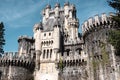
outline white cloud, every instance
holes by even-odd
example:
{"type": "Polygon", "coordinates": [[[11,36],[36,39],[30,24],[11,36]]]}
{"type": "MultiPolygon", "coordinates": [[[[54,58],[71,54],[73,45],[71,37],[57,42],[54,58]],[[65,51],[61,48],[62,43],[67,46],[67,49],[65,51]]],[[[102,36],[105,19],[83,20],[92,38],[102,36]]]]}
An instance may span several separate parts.
{"type": "MultiPolygon", "coordinates": [[[[35,3],[34,4],[32,0],[28,1],[29,3],[30,4],[26,4],[27,2],[24,3],[24,0],[19,1],[20,3],[13,2],[11,6],[11,4],[7,4],[0,8],[1,9],[4,11],[0,11],[0,15],[1,14],[6,17],[3,17],[8,20],[9,22],[9,20],[13,20],[17,18],[23,17],[23,16],[35,11],[36,9],[37,11],[38,7],[40,7],[44,5],[45,0],[41,3],[42,2],[35,3]],[[32,4],[31,5],[31,3],[32,3],[32,4]],[[16,4],[16,5],[15,6],[15,4],[16,4]],[[7,5],[9,6],[6,6],[7,5]]],[[[8,0],[8,1],[9,1],[10,0],[8,0]]]]}
{"type": "MultiPolygon", "coordinates": [[[[26,26],[24,25],[30,25],[28,24],[19,24],[19,21],[23,18],[25,17],[23,16],[29,16],[29,14],[33,14],[34,16],[35,11],[39,11],[37,10],[39,9],[47,3],[47,0],[42,0],[38,2],[37,0],[36,1],[35,3],[35,0],[28,0],[24,1],[26,0],[21,0],[17,2],[15,1],[17,0],[11,0],[11,3],[10,1],[9,3],[10,0],[5,0],[6,3],[2,2],[4,3],[0,3],[1,6],[2,4],[2,7],[0,7],[0,10],[3,10],[1,11],[0,12],[0,15],[2,15],[2,17],[0,17],[0,21],[1,20],[5,22],[10,25],[14,25],[12,26],[11,27],[15,26],[13,27],[22,27],[18,25],[22,25],[26,26]]],[[[27,17],[25,21],[22,22],[25,23],[25,22],[28,23],[28,21],[31,21],[29,20],[27,20],[27,17]]]]}

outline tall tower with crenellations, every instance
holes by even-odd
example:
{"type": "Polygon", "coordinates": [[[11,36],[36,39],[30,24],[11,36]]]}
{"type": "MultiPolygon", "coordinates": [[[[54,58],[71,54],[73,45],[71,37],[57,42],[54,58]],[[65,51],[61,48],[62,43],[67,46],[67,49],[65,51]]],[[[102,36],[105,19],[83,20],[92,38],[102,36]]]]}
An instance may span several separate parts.
{"type": "MultiPolygon", "coordinates": [[[[72,47],[67,48],[67,46],[74,45],[76,47],[77,43],[79,46],[81,42],[81,40],[78,35],[78,28],[79,24],[78,20],[76,16],[76,9],[74,5],[69,3],[70,2],[66,2],[64,5],[64,7],[60,7],[60,4],[58,3],[56,3],[54,8],[50,8],[52,7],[49,5],[47,5],[45,9],[42,12],[43,18],[41,23],[35,24],[33,31],[34,31],[35,44],[36,58],[36,70],[34,76],[35,74],[35,80],[58,80],[59,74],[58,63],[59,65],[60,60],[65,61],[63,57],[65,54],[66,56],[66,50],[69,55],[71,51],[71,57],[73,53],[72,47]],[[66,48],[65,46],[66,44],[66,48]]],[[[77,50],[82,50],[80,45],[80,48],[77,50]]],[[[79,55],[79,52],[78,53],[79,55]]]]}

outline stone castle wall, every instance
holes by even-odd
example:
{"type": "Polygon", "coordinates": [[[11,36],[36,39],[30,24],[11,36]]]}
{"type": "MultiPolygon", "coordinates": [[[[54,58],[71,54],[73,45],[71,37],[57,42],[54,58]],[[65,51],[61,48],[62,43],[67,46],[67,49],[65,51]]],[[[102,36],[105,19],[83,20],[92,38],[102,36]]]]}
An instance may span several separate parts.
{"type": "Polygon", "coordinates": [[[7,54],[5,55],[4,56],[0,58],[0,80],[33,80],[33,74],[35,65],[34,61],[27,59],[26,57],[26,60],[24,56],[24,58],[19,57],[15,55],[14,56],[12,52],[9,53],[5,53],[7,54]]]}
{"type": "Polygon", "coordinates": [[[82,27],[83,31],[83,34],[84,44],[85,42],[84,47],[85,54],[86,52],[88,55],[87,68],[88,66],[88,80],[118,80],[120,79],[119,75],[120,77],[120,68],[117,66],[120,66],[120,65],[116,63],[116,57],[113,46],[110,44],[108,42],[109,31],[112,30],[117,29],[117,28],[111,20],[111,14],[110,16],[106,16],[106,14],[102,14],[102,16],[101,17],[97,16],[93,18],[90,18],[87,22],[86,20],[82,27]]]}
{"type": "Polygon", "coordinates": [[[29,71],[29,70],[22,67],[14,66],[4,66],[0,67],[0,80],[33,80],[33,76],[32,72],[29,71]]]}

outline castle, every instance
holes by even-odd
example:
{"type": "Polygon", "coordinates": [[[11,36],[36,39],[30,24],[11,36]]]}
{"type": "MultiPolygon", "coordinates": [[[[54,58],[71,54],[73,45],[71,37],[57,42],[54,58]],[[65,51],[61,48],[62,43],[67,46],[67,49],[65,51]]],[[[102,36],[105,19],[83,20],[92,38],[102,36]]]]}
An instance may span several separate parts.
{"type": "Polygon", "coordinates": [[[9,53],[5,53],[0,59],[0,79],[3,80],[120,80],[120,59],[115,55],[115,51],[113,46],[107,42],[107,39],[109,34],[109,30],[113,29],[117,29],[114,24],[114,23],[111,19],[111,13],[108,17],[105,13],[100,18],[97,14],[94,18],[90,18],[82,24],[82,34],[78,33],[79,21],[77,18],[75,5],[71,4],[67,1],[64,5],[64,7],[60,7],[60,3],[56,3],[54,9],[53,7],[52,9],[50,5],[47,5],[44,10],[43,8],[42,15],[43,15],[42,22],[40,22],[34,25],[33,31],[34,33],[34,37],[22,36],[19,37],[18,41],[19,45],[18,52],[14,53],[10,52],[9,53]]]}

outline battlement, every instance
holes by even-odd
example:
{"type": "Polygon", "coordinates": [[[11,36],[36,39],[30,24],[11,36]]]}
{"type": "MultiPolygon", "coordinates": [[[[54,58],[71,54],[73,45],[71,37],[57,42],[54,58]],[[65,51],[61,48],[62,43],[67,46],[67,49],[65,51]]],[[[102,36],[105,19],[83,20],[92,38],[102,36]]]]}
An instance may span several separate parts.
{"type": "Polygon", "coordinates": [[[2,54],[2,57],[0,57],[1,60],[18,60],[31,61],[32,63],[33,59],[31,59],[31,57],[23,55],[21,56],[18,55],[18,52],[5,52],[3,56],[2,54]]]}
{"type": "Polygon", "coordinates": [[[24,56],[21,57],[21,55],[19,58],[18,53],[18,52],[5,52],[3,56],[1,57],[0,58],[0,66],[7,66],[11,65],[12,66],[19,66],[17,67],[21,66],[19,67],[24,67],[29,69],[34,68],[35,64],[34,60],[24,56]]]}
{"type": "Polygon", "coordinates": [[[35,24],[33,30],[33,32],[36,32],[38,30],[42,30],[43,29],[43,25],[41,21],[40,23],[35,24]]]}
{"type": "Polygon", "coordinates": [[[24,40],[29,40],[29,41],[33,40],[33,37],[30,37],[26,35],[22,35],[24,36],[19,36],[18,41],[19,42],[21,40],[26,39],[24,40]]]}
{"type": "Polygon", "coordinates": [[[77,19],[70,19],[69,18],[68,25],[72,26],[73,24],[75,27],[79,27],[79,20],[77,19]]]}
{"type": "Polygon", "coordinates": [[[1,58],[0,56],[0,59],[12,59],[18,56],[18,52],[5,52],[2,56],[1,58]]]}
{"type": "MultiPolygon", "coordinates": [[[[109,13],[108,17],[104,12],[101,16],[97,15],[96,14],[93,18],[91,17],[82,24],[82,31],[83,35],[84,35],[90,31],[94,29],[99,28],[101,27],[102,29],[102,25],[104,25],[112,23],[111,18],[112,15],[115,15],[113,13],[109,13]]],[[[107,27],[108,27],[108,26],[107,25],[107,27]]]]}
{"type": "Polygon", "coordinates": [[[88,62],[83,60],[85,59],[80,60],[82,59],[75,59],[77,60],[73,59],[75,60],[63,60],[60,62],[59,60],[58,64],[58,68],[60,68],[61,67],[60,64],[62,64],[62,68],[63,67],[74,67],[77,66],[75,67],[80,66],[85,66],[87,63],[88,62]]]}
{"type": "Polygon", "coordinates": [[[47,4],[49,5],[46,5],[45,10],[44,8],[42,12],[43,18],[43,22],[46,22],[44,21],[50,17],[60,17],[62,13],[65,17],[70,17],[71,18],[76,14],[72,15],[72,12],[76,12],[76,9],[74,5],[69,3],[70,2],[66,2],[64,5],[64,7],[61,7],[59,3],[56,3],[54,7],[52,8],[51,9],[51,5],[47,4]]]}

